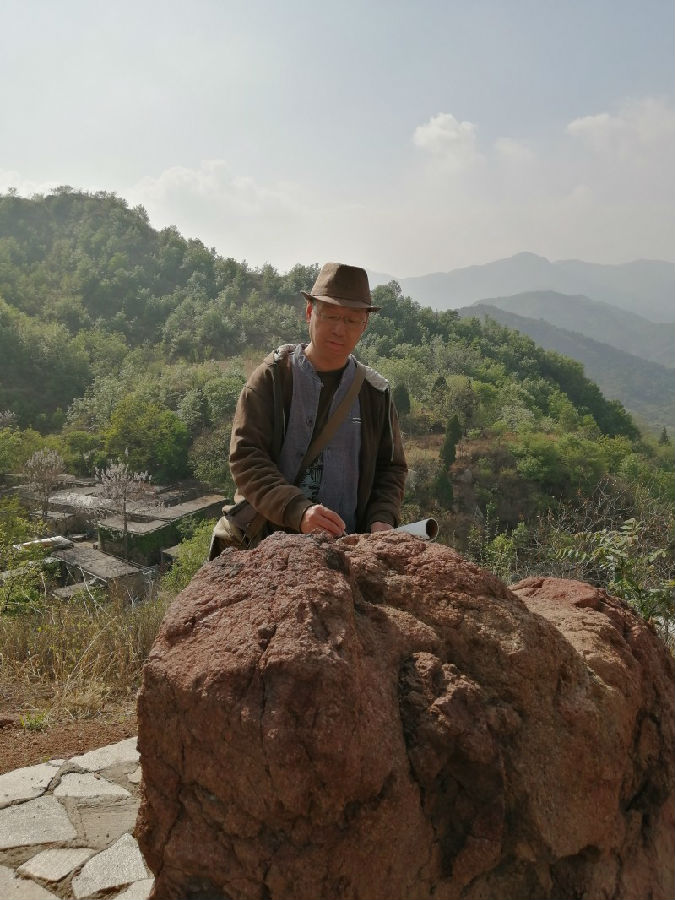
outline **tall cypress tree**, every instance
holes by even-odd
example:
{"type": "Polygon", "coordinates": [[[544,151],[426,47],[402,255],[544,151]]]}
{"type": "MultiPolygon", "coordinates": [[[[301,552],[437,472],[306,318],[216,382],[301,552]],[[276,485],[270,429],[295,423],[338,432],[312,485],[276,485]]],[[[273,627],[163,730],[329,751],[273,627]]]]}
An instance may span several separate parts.
{"type": "Polygon", "coordinates": [[[457,444],[462,435],[462,431],[458,416],[454,414],[449,421],[446,428],[445,437],[440,452],[440,459],[447,468],[455,461],[457,444]]]}

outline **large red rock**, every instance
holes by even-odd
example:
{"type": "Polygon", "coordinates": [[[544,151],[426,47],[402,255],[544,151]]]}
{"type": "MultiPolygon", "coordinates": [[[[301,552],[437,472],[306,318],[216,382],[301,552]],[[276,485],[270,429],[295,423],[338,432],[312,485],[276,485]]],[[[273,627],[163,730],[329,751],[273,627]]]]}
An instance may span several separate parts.
{"type": "Polygon", "coordinates": [[[153,896],[164,899],[195,897],[279,900],[445,898],[592,898],[671,898],[673,894],[673,660],[650,628],[621,602],[585,584],[551,579],[527,579],[512,590],[448,548],[401,534],[385,533],[338,540],[275,534],[249,553],[229,550],[203,568],[170,608],[147,664],[139,700],[139,745],[143,770],[143,799],[136,834],[156,880],[153,896]]]}

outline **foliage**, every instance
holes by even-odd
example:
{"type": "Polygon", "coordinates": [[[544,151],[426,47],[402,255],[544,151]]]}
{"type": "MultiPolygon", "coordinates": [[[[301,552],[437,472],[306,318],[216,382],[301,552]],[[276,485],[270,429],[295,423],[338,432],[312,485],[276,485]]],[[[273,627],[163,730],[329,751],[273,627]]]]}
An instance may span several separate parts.
{"type": "Polygon", "coordinates": [[[28,518],[17,497],[0,499],[0,569],[0,615],[18,613],[41,605],[46,595],[49,577],[42,564],[47,551],[38,543],[31,543],[37,534],[42,533],[42,526],[37,525],[28,518]],[[19,547],[24,543],[28,543],[27,547],[19,547]]]}
{"type": "Polygon", "coordinates": [[[674,598],[675,582],[673,575],[665,579],[659,565],[667,559],[666,550],[662,547],[645,552],[643,540],[645,525],[630,517],[616,529],[604,528],[598,531],[578,532],[571,536],[568,546],[559,548],[555,551],[561,558],[571,560],[585,569],[593,582],[602,584],[609,592],[626,600],[645,618],[672,623],[675,616],[674,598]]]}
{"type": "Polygon", "coordinates": [[[402,383],[397,385],[393,388],[392,395],[393,401],[400,415],[405,415],[409,414],[411,410],[410,395],[407,386],[402,383]]]}
{"type": "Polygon", "coordinates": [[[446,468],[452,465],[455,461],[457,444],[462,434],[462,429],[459,420],[458,415],[454,414],[449,421],[446,429],[445,436],[440,452],[440,458],[446,468]]]}
{"type": "Polygon", "coordinates": [[[32,429],[22,429],[12,426],[0,428],[0,473],[16,473],[22,470],[27,459],[44,445],[44,440],[38,432],[32,429]]]}
{"type": "Polygon", "coordinates": [[[436,499],[440,506],[446,509],[451,509],[453,505],[454,495],[451,479],[446,470],[440,470],[437,475],[435,481],[435,491],[436,499]]]}
{"type": "Polygon", "coordinates": [[[590,582],[627,601],[644,617],[652,620],[664,638],[672,645],[675,637],[675,612],[673,608],[673,591],[675,587],[675,521],[671,504],[664,504],[652,497],[641,486],[604,478],[589,497],[578,496],[554,510],[550,509],[528,523],[522,522],[508,531],[501,531],[494,504],[488,504],[484,520],[471,531],[468,551],[472,558],[510,583],[531,575],[548,575],[590,582]]]}
{"type": "Polygon", "coordinates": [[[200,481],[231,496],[234,494],[234,486],[229,467],[229,451],[231,430],[229,426],[222,426],[202,432],[195,440],[190,450],[189,461],[192,470],[196,478],[200,481]]]}
{"type": "Polygon", "coordinates": [[[105,434],[105,451],[108,456],[126,457],[131,468],[135,470],[148,469],[156,478],[169,480],[186,475],[187,469],[188,434],[187,428],[174,412],[152,404],[146,404],[140,398],[128,397],[119,402],[112,413],[110,425],[105,434]]]}
{"type": "Polygon", "coordinates": [[[191,534],[181,542],[178,556],[171,568],[161,579],[161,590],[165,591],[174,596],[184,589],[197,571],[206,561],[215,520],[207,520],[197,524],[191,534]]]}

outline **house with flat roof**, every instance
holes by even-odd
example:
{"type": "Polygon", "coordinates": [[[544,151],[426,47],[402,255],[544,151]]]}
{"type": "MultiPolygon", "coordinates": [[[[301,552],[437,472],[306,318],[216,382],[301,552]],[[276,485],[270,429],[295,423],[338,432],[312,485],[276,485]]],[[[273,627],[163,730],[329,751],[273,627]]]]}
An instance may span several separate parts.
{"type": "Polygon", "coordinates": [[[145,596],[151,579],[148,573],[138,566],[109,555],[88,545],[73,544],[70,548],[55,550],[49,556],[60,561],[62,565],[63,587],[88,584],[102,586],[111,597],[133,600],[145,596]]]}
{"type": "MultiPolygon", "coordinates": [[[[160,563],[162,550],[178,543],[183,536],[181,526],[189,517],[199,521],[211,518],[216,519],[220,517],[226,497],[216,494],[208,494],[169,506],[137,503],[129,509],[127,525],[127,559],[141,565],[156,565],[160,563]]],[[[98,523],[98,545],[102,551],[120,557],[125,557],[123,517],[115,514],[107,517],[98,523]]]]}

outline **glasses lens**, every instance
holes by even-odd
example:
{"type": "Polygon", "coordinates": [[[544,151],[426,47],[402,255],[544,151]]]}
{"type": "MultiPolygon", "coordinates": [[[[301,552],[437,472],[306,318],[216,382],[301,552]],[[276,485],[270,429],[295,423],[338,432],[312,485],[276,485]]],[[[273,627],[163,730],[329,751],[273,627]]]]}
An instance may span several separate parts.
{"type": "Polygon", "coordinates": [[[334,324],[340,321],[343,321],[346,327],[355,329],[363,326],[366,320],[362,317],[346,316],[342,316],[318,310],[319,317],[329,325],[334,324]]]}

